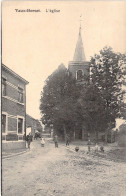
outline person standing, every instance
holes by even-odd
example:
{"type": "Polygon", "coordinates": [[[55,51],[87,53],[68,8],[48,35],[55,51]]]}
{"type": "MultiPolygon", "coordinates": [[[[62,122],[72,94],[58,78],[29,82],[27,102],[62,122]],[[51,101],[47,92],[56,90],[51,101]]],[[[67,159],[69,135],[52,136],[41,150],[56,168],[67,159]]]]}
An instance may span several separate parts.
{"type": "Polygon", "coordinates": [[[58,148],[58,136],[56,134],[54,138],[55,148],[58,148]]]}
{"type": "Polygon", "coordinates": [[[91,149],[90,145],[91,147],[91,142],[89,138],[87,145],[88,145],[88,152],[90,152],[90,147],[91,149]]]}
{"type": "Polygon", "coordinates": [[[30,146],[32,139],[32,137],[30,133],[26,136],[27,145],[30,150],[30,146]]]}
{"type": "Polygon", "coordinates": [[[66,146],[69,146],[70,139],[68,133],[66,136],[66,146]]]}
{"type": "Polygon", "coordinates": [[[27,141],[28,148],[30,149],[31,137],[30,132],[29,135],[28,134],[26,140],[27,138],[26,142],[27,141]]]}

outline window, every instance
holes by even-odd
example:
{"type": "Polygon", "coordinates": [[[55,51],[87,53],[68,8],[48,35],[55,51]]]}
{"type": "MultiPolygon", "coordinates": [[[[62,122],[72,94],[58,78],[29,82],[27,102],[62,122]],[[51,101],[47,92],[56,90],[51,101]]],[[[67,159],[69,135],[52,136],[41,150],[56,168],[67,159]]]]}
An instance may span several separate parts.
{"type": "Polygon", "coordinates": [[[2,114],[2,133],[5,133],[6,131],[6,122],[7,124],[6,119],[6,115],[4,114],[2,114]]]}
{"type": "Polygon", "coordinates": [[[23,89],[19,87],[18,88],[18,101],[22,103],[23,103],[23,89]]]}
{"type": "Polygon", "coordinates": [[[6,96],[6,79],[2,78],[2,96],[6,96]]]}
{"type": "Polygon", "coordinates": [[[22,118],[18,118],[18,134],[23,134],[23,119],[22,118]]]}
{"type": "Polygon", "coordinates": [[[83,76],[83,71],[82,70],[78,70],[77,73],[77,80],[81,80],[83,76]]]}

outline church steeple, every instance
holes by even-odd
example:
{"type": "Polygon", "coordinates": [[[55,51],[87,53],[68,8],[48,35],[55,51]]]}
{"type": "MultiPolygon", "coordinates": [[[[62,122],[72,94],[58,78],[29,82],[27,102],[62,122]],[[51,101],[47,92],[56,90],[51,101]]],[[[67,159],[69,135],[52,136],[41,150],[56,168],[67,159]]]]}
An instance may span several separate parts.
{"type": "Polygon", "coordinates": [[[69,61],[69,63],[68,67],[69,71],[72,75],[73,77],[77,79],[77,82],[83,82],[81,83],[85,82],[86,78],[88,78],[89,74],[90,74],[89,63],[90,62],[86,61],[86,57],[85,56],[83,44],[81,34],[81,26],[80,24],[79,33],[79,34],[75,50],[74,57],[73,56],[73,61],[69,61]]]}
{"type": "Polygon", "coordinates": [[[80,24],[79,33],[78,40],[76,46],[74,55],[73,60],[74,61],[86,61],[86,57],[85,56],[83,44],[81,34],[81,26],[80,24]]]}

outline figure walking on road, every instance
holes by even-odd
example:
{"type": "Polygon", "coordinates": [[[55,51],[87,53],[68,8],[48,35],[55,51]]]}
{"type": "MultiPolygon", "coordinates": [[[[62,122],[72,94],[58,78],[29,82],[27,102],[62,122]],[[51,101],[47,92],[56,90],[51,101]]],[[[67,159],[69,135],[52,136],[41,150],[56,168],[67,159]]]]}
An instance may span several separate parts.
{"type": "Polygon", "coordinates": [[[54,138],[55,148],[58,148],[58,136],[56,134],[54,138]]]}

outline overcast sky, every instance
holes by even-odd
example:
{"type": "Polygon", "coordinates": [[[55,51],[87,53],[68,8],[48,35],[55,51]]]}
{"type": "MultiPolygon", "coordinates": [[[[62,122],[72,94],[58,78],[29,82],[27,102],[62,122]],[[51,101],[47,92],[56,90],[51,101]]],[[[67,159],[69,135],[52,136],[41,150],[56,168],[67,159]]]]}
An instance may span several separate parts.
{"type": "Polygon", "coordinates": [[[80,22],[79,21],[80,16],[82,13],[82,19],[81,23],[82,29],[82,36],[85,53],[87,60],[105,46],[107,45],[112,47],[116,52],[126,53],[126,2],[109,1],[105,2],[85,1],[72,1],[58,2],[50,1],[26,2],[14,2],[3,2],[2,9],[2,61],[4,64],[29,81],[27,88],[27,113],[35,118],[40,119],[39,105],[40,103],[40,93],[43,87],[44,82],[49,75],[63,62],[67,68],[69,60],[70,62],[73,58],[74,52],[78,36],[80,22]],[[15,9],[40,9],[41,12],[33,13],[35,12],[16,12],[15,9]],[[61,11],[57,13],[46,12],[46,9],[56,9],[61,11]]]}

